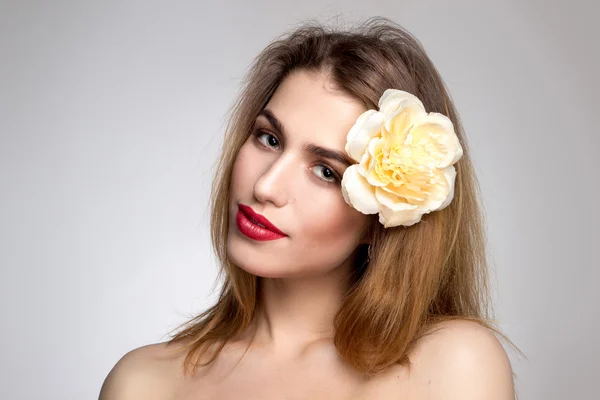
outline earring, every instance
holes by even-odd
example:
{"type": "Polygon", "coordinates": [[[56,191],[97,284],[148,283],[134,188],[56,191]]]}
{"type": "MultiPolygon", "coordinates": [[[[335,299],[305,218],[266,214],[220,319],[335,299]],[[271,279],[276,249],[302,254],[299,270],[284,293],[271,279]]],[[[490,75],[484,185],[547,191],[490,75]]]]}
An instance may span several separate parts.
{"type": "Polygon", "coordinates": [[[369,245],[371,244],[367,245],[367,255],[365,263],[369,263],[371,259],[371,245],[369,245]]]}

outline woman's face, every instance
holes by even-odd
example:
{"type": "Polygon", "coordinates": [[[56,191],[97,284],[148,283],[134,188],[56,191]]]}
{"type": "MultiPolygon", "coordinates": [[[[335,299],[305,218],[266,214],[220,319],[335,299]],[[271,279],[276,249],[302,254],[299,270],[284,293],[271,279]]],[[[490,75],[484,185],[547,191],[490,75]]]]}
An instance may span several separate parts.
{"type": "Polygon", "coordinates": [[[347,133],[358,117],[366,108],[357,100],[334,92],[329,81],[323,76],[312,76],[304,71],[296,71],[288,76],[281,84],[256,120],[253,130],[238,154],[233,168],[229,203],[230,219],[227,249],[229,259],[248,272],[261,277],[295,277],[326,273],[338,267],[351,268],[355,251],[358,245],[366,242],[363,234],[368,222],[368,217],[349,206],[343,199],[340,182],[345,170],[352,161],[344,151],[347,133]],[[267,219],[286,236],[271,235],[250,222],[240,214],[240,204],[244,211],[244,205],[267,219]],[[317,149],[326,149],[339,156],[340,161],[317,149]]]}

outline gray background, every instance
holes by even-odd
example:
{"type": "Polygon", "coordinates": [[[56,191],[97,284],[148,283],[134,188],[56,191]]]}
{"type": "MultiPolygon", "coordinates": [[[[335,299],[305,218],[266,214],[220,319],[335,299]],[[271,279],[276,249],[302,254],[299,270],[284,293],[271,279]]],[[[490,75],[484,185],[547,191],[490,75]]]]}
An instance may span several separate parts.
{"type": "Polygon", "coordinates": [[[275,36],[308,17],[347,25],[373,15],[388,16],[412,31],[422,42],[450,88],[465,126],[483,193],[494,273],[496,308],[501,327],[527,355],[527,360],[510,352],[521,399],[580,399],[596,397],[599,369],[598,254],[598,129],[599,49],[598,9],[591,1],[322,1],[238,1],[187,2],[113,1],[93,2],[1,2],[0,7],[0,238],[1,370],[0,399],[95,399],[105,376],[121,355],[138,346],[165,340],[167,331],[210,304],[217,294],[211,290],[217,272],[209,244],[207,207],[212,164],[218,152],[227,110],[251,59],[275,36]]]}

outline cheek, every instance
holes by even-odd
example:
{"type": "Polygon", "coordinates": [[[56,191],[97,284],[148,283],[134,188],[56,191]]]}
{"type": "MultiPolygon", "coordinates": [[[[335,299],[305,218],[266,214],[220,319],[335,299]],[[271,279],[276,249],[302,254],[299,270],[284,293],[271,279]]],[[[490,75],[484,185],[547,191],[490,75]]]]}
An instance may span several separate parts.
{"type": "Polygon", "coordinates": [[[321,201],[315,201],[309,202],[302,208],[306,211],[298,214],[305,222],[302,229],[305,230],[305,238],[311,241],[313,245],[319,245],[324,247],[333,246],[341,250],[352,251],[359,243],[363,227],[366,221],[366,216],[353,209],[348,205],[344,201],[340,190],[339,194],[334,190],[328,193],[320,192],[321,201]]]}
{"type": "Polygon", "coordinates": [[[313,202],[297,214],[294,219],[299,222],[301,227],[294,239],[294,250],[290,256],[291,263],[296,265],[299,270],[329,270],[338,266],[343,265],[360,244],[361,236],[366,216],[351,208],[344,201],[340,192],[339,198],[324,200],[322,192],[320,196],[322,201],[316,201],[313,196],[313,202]]]}

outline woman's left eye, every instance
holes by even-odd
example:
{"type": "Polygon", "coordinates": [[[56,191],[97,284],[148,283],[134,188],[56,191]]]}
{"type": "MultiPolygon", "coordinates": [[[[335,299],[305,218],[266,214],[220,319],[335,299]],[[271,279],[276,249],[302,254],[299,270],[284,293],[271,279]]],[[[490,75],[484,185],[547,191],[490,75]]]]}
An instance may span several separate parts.
{"type": "Polygon", "coordinates": [[[319,178],[329,183],[337,183],[338,179],[336,174],[331,168],[326,165],[318,165],[314,168],[321,168],[323,178],[319,178]]]}

